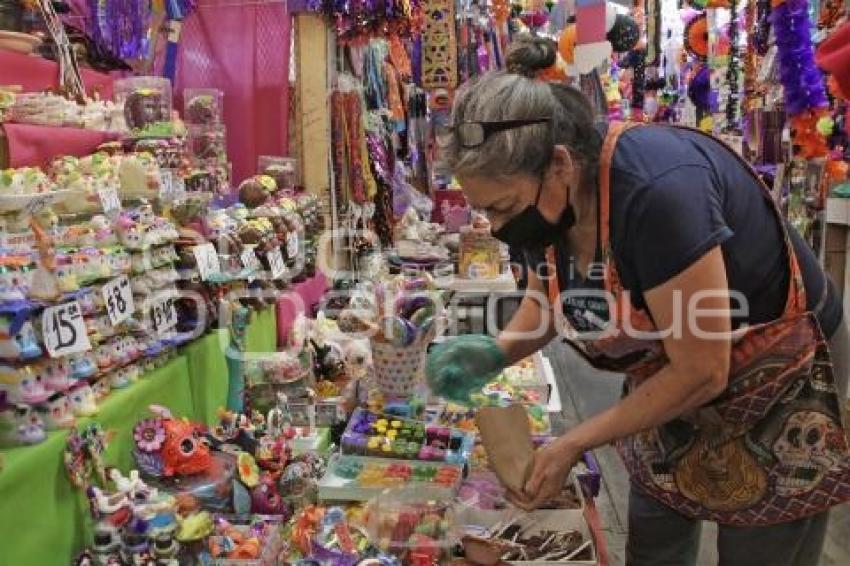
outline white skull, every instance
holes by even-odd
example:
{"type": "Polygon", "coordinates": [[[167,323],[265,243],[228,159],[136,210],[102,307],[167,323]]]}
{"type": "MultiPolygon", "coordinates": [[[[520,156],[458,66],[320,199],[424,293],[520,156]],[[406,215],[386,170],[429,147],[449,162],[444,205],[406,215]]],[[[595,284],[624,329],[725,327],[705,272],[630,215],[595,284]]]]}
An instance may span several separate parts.
{"type": "Polygon", "coordinates": [[[798,411],[789,416],[780,435],[773,445],[773,452],[779,461],[780,471],[776,485],[777,493],[784,496],[792,496],[801,494],[811,490],[822,480],[826,473],[839,464],[841,458],[839,441],[841,430],[827,415],[816,411],[798,411]]]}

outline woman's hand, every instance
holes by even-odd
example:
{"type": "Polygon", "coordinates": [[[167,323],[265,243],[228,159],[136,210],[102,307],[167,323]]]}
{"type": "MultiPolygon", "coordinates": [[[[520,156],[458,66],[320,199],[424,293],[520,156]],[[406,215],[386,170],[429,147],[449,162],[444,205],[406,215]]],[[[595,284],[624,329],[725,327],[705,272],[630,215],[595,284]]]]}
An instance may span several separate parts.
{"type": "Polygon", "coordinates": [[[506,365],[505,355],[494,338],[487,335],[464,335],[449,339],[433,348],[427,359],[425,371],[429,387],[435,395],[445,398],[451,401],[468,404],[470,394],[495,379],[506,365]]]}
{"type": "Polygon", "coordinates": [[[569,472],[582,455],[582,450],[574,445],[569,435],[565,435],[550,443],[540,448],[535,452],[532,472],[521,494],[513,492],[508,494],[509,501],[520,508],[530,511],[537,508],[558,496],[564,488],[569,472]]]}

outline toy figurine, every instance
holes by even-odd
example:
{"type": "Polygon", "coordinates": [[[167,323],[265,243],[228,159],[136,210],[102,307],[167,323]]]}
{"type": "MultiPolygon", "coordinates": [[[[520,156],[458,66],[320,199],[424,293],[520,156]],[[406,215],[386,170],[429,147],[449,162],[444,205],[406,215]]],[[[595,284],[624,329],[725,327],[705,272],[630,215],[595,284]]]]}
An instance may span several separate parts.
{"type": "Polygon", "coordinates": [[[18,367],[3,365],[0,369],[0,390],[5,392],[10,402],[17,403],[37,404],[46,401],[51,392],[45,386],[45,377],[40,373],[34,371],[32,366],[24,366],[18,367]]]}
{"type": "Polygon", "coordinates": [[[210,468],[212,461],[209,447],[202,441],[200,431],[201,427],[184,420],[173,418],[165,407],[152,406],[151,410],[157,417],[141,421],[134,429],[134,438],[136,445],[134,452],[137,464],[142,471],[154,477],[180,475],[192,475],[204,472],[210,468]]]}

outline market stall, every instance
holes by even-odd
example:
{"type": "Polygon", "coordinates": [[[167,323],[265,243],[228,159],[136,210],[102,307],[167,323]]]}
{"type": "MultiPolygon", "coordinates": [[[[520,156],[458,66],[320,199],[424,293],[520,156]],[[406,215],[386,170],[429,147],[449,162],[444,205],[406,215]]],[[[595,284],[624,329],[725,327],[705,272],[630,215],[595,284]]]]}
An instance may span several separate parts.
{"type": "Polygon", "coordinates": [[[592,453],[583,455],[558,494],[530,513],[513,506],[508,490],[522,491],[537,449],[561,434],[562,396],[550,361],[539,352],[505,368],[482,359],[463,360],[482,383],[427,383],[428,353],[457,335],[497,334],[520,300],[529,258],[494,238],[488,218],[468,204],[440,149],[458,86],[504,67],[506,53],[519,33],[550,38],[555,63],[534,78],[581,89],[600,119],[668,123],[698,128],[728,142],[769,183],[785,218],[818,248],[829,272],[848,282],[847,49],[846,9],[831,2],[723,2],[648,0],[629,6],[599,2],[323,2],[0,2],[0,372],[0,529],[10,541],[0,552],[2,564],[260,564],[265,565],[608,564],[607,540],[595,503],[602,477],[592,453]]]}

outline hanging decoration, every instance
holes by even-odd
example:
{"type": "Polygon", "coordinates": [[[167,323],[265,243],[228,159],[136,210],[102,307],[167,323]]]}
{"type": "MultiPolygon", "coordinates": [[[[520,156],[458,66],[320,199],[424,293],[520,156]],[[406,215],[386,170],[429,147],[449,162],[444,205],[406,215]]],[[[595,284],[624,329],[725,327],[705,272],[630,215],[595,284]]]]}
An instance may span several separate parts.
{"type": "Polygon", "coordinates": [[[705,12],[697,12],[684,16],[687,18],[684,31],[684,48],[693,57],[701,61],[706,61],[708,56],[708,20],[705,12]]]}
{"type": "Polygon", "coordinates": [[[182,23],[185,18],[194,7],[194,0],[165,0],[165,5],[167,17],[166,25],[167,33],[167,39],[165,59],[163,71],[163,75],[174,83],[176,75],[176,64],[179,42],[182,29],[182,23]]]}
{"type": "Polygon", "coordinates": [[[148,53],[147,22],[150,16],[149,3],[143,0],[88,0],[90,26],[93,40],[100,46],[119,58],[126,60],[139,59],[148,53]]]}
{"type": "Polygon", "coordinates": [[[56,47],[59,72],[59,82],[63,89],[80,100],[85,99],[85,91],[77,59],[67,35],[64,26],[56,12],[52,0],[38,0],[38,8],[56,47]]]}
{"type": "Polygon", "coordinates": [[[741,97],[739,87],[740,50],[739,46],[738,25],[738,0],[731,0],[730,11],[731,18],[728,29],[729,51],[727,66],[726,80],[728,91],[725,110],[725,130],[730,131],[736,131],[740,130],[739,115],[739,103],[741,97]]]}
{"type": "MultiPolygon", "coordinates": [[[[611,44],[614,52],[621,53],[627,52],[636,46],[640,38],[640,30],[637,24],[633,18],[624,14],[616,14],[613,25],[606,35],[606,37],[611,44]]],[[[573,33],[573,42],[574,40],[574,31],[573,33]]]]}
{"type": "Polygon", "coordinates": [[[416,36],[421,28],[422,13],[419,0],[307,0],[307,9],[324,15],[331,23],[336,33],[337,39],[343,43],[362,43],[373,37],[382,37],[395,34],[404,37],[416,36]]]}
{"type": "Polygon", "coordinates": [[[422,82],[421,86],[427,89],[448,88],[455,88],[457,84],[458,69],[456,36],[455,31],[455,3],[450,0],[424,0],[422,4],[424,19],[422,33],[422,82]]]}
{"type": "Polygon", "coordinates": [[[661,12],[659,0],[645,0],[645,19],[646,41],[646,54],[645,61],[647,66],[658,66],[660,57],[661,31],[661,12]]]}

